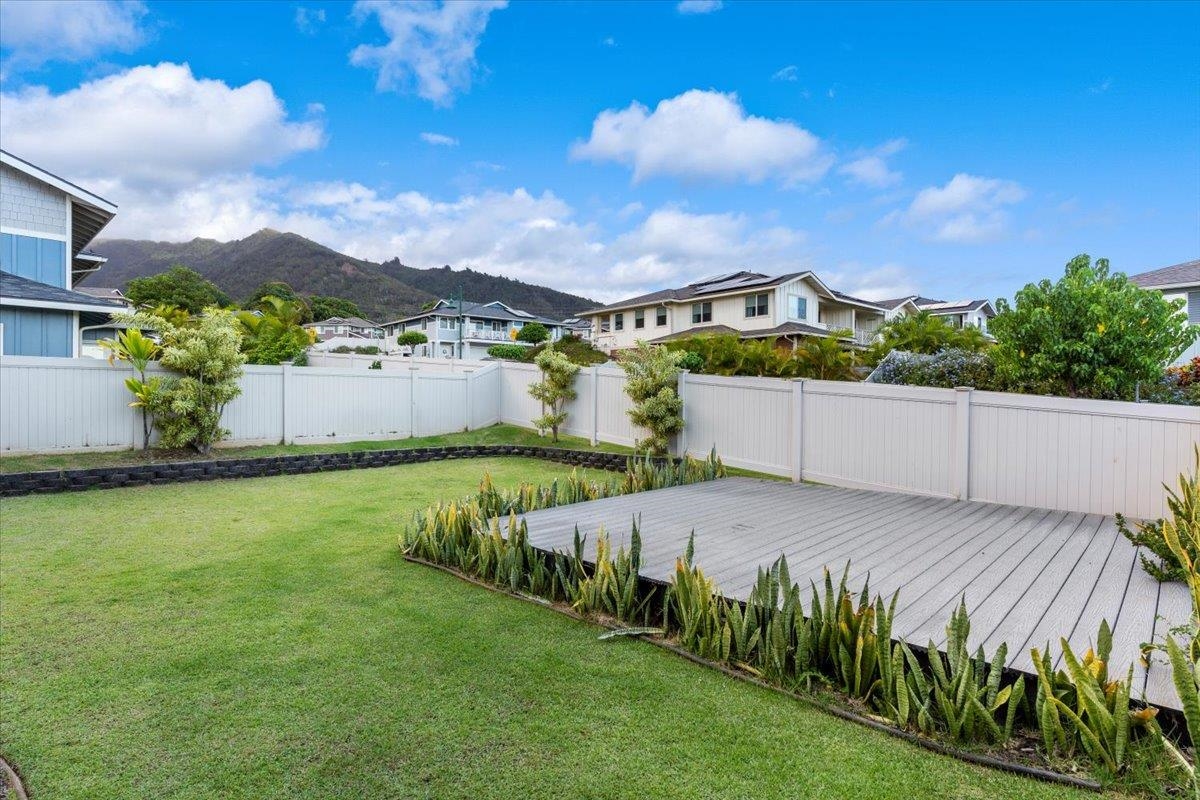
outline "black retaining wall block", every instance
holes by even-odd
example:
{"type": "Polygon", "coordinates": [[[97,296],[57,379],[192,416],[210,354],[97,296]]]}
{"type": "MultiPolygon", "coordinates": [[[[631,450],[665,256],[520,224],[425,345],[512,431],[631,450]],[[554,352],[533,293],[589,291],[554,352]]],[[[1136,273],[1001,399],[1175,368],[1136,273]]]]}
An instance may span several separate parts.
{"type": "MultiPolygon", "coordinates": [[[[156,485],[205,480],[245,478],[364,468],[370,468],[462,458],[498,456],[520,456],[537,458],[595,469],[623,471],[630,456],[626,454],[586,451],[552,447],[498,444],[494,445],[467,445],[289,455],[269,457],[216,459],[205,461],[185,461],[79,469],[0,474],[0,497],[145,485],[156,485]]],[[[654,459],[659,465],[667,459],[654,459]]]]}

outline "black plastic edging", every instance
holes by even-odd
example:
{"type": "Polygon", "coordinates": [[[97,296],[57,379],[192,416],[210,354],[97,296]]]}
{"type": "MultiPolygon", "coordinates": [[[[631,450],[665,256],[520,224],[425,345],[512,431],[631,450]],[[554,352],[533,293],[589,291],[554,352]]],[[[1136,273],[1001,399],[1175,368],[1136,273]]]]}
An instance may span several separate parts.
{"type": "MultiPolygon", "coordinates": [[[[247,478],[390,466],[464,458],[507,456],[540,458],[588,468],[623,472],[632,455],[551,447],[493,444],[369,450],[191,461],[178,461],[78,469],[0,474],[0,497],[199,481],[247,478]]],[[[655,463],[665,463],[667,459],[655,459],[655,463]]]]}

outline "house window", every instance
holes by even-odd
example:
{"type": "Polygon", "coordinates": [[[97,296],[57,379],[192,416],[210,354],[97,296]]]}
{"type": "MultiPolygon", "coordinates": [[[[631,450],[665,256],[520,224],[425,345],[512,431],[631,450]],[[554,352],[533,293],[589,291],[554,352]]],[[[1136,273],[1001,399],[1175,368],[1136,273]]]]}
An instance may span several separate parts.
{"type": "Polygon", "coordinates": [[[600,333],[606,333],[610,332],[610,323],[607,317],[602,318],[599,324],[600,328],[600,333]]]}
{"type": "Polygon", "coordinates": [[[456,330],[457,326],[457,320],[454,318],[441,317],[443,318],[439,318],[439,327],[446,330],[456,330]]]}
{"type": "Polygon", "coordinates": [[[701,303],[696,303],[692,305],[692,324],[698,324],[711,322],[712,318],[712,306],[711,302],[703,302],[701,303]]]}
{"type": "Polygon", "coordinates": [[[645,313],[644,309],[639,309],[634,312],[634,325],[635,329],[643,329],[645,326],[645,313]]]}
{"type": "Polygon", "coordinates": [[[613,315],[614,325],[614,331],[622,331],[624,327],[624,318],[623,313],[617,313],[613,315]]]}
{"type": "Polygon", "coordinates": [[[769,310],[769,293],[752,294],[746,297],[745,314],[746,318],[763,317],[768,316],[769,310]]]}
{"type": "Polygon", "coordinates": [[[789,318],[793,320],[807,320],[807,298],[802,296],[794,295],[789,295],[789,318]]]}
{"type": "Polygon", "coordinates": [[[1187,310],[1189,323],[1195,325],[1200,325],[1200,291],[1189,291],[1187,295],[1187,310]]]}
{"type": "Polygon", "coordinates": [[[667,311],[665,307],[658,307],[656,310],[656,321],[655,323],[657,327],[664,327],[667,323],[667,311]]]}

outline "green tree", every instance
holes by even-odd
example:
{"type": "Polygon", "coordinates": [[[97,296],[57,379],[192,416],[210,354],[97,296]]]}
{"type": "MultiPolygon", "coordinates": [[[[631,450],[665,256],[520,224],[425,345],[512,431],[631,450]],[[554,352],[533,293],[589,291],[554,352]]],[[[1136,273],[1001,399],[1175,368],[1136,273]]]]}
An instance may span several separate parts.
{"type": "Polygon", "coordinates": [[[231,301],[221,290],[194,270],[177,264],[164,272],[149,276],[132,279],[126,286],[125,295],[135,307],[144,308],[162,305],[174,306],[185,310],[191,314],[197,314],[211,306],[229,306],[231,301]]]}
{"type": "Polygon", "coordinates": [[[415,355],[417,345],[425,344],[428,340],[428,337],[424,332],[416,330],[408,330],[400,334],[397,338],[397,344],[401,346],[410,348],[410,355],[415,355]]]}
{"type": "Polygon", "coordinates": [[[167,448],[190,447],[205,455],[228,432],[220,425],[224,407],[241,393],[239,382],[246,356],[241,351],[241,334],[232,312],[213,307],[182,325],[144,311],[115,315],[115,319],[132,327],[157,331],[161,338],[161,364],[175,374],[164,380],[148,405],[161,434],[160,443],[167,448]]]}
{"type": "Polygon", "coordinates": [[[536,322],[531,322],[524,325],[518,332],[516,336],[517,340],[536,345],[549,339],[550,335],[548,330],[542,323],[536,322]]]}
{"type": "Polygon", "coordinates": [[[643,448],[654,454],[663,455],[667,453],[670,437],[683,429],[682,410],[683,404],[677,393],[678,379],[683,352],[655,346],[639,341],[634,349],[625,351],[619,362],[627,377],[625,390],[635,405],[628,412],[632,423],[649,431],[649,435],[635,444],[636,448],[643,448]]]}
{"type": "Polygon", "coordinates": [[[552,345],[548,345],[537,355],[534,362],[541,372],[542,380],[530,385],[528,390],[530,395],[541,402],[543,414],[532,421],[539,432],[544,434],[547,429],[551,432],[553,442],[557,443],[560,426],[567,420],[566,404],[578,396],[573,386],[580,367],[572,362],[566,355],[555,350],[552,345]]]}
{"type": "Polygon", "coordinates": [[[299,314],[299,320],[302,325],[314,321],[313,314],[308,300],[298,295],[288,283],[281,281],[266,281],[247,297],[244,307],[250,309],[259,308],[267,297],[275,297],[293,303],[299,314]]]}
{"type": "Polygon", "coordinates": [[[108,352],[108,361],[111,365],[117,360],[129,362],[137,373],[137,377],[125,378],[125,386],[135,398],[128,404],[132,408],[137,408],[141,410],[143,424],[143,449],[149,449],[152,426],[151,421],[150,409],[161,387],[161,378],[157,376],[147,379],[146,373],[149,363],[159,355],[161,349],[154,340],[144,335],[136,328],[132,328],[118,332],[116,339],[104,339],[100,341],[101,347],[108,352]]]}
{"type": "Polygon", "coordinates": [[[361,317],[362,313],[355,302],[341,297],[315,295],[308,298],[308,304],[311,310],[313,320],[320,321],[335,317],[361,317]]]}
{"type": "Polygon", "coordinates": [[[513,360],[518,361],[525,360],[525,356],[529,353],[529,348],[522,345],[510,343],[503,343],[489,346],[487,352],[490,357],[506,360],[513,360]]]}
{"type": "Polygon", "coordinates": [[[1165,366],[1196,340],[1200,327],[1188,325],[1186,316],[1180,313],[1183,300],[1167,301],[1161,293],[1136,286],[1122,273],[1110,273],[1108,259],[1091,260],[1085,253],[1067,263],[1064,276],[1053,284],[1048,278],[1019,290],[1012,305],[1003,299],[998,302],[998,313],[989,326],[998,343],[991,351],[999,380],[1017,391],[1110,399],[1133,399],[1137,382],[1159,381],[1165,366]]]}
{"type": "Polygon", "coordinates": [[[267,295],[258,302],[256,309],[239,311],[235,317],[242,335],[242,349],[247,358],[247,363],[256,364],[276,365],[286,361],[292,361],[306,351],[313,341],[312,333],[302,325],[305,307],[301,301],[283,299],[275,296],[267,295]]]}

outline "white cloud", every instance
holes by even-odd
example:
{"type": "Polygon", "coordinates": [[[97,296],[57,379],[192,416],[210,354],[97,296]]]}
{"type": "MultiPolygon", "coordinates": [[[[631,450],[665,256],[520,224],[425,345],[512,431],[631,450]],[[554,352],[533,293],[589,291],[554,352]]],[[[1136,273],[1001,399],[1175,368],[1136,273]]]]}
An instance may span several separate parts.
{"type": "Polygon", "coordinates": [[[794,65],[788,65],[775,72],[772,76],[772,80],[779,81],[794,82],[798,80],[798,67],[794,65]]]}
{"type": "Polygon", "coordinates": [[[154,66],[141,66],[83,84],[59,95],[40,85],[0,95],[4,110],[0,122],[5,148],[54,172],[86,180],[106,179],[128,190],[147,187],[162,190],[180,189],[209,180],[214,176],[244,171],[260,164],[276,163],[291,155],[320,147],[324,137],[320,120],[292,121],[270,84],[258,79],[236,88],[221,81],[196,78],[188,65],[164,63],[154,66]]]}
{"type": "Polygon", "coordinates": [[[900,183],[904,177],[901,172],[890,169],[886,159],[907,147],[907,139],[899,138],[889,141],[877,148],[862,153],[855,159],[841,166],[838,172],[846,176],[851,183],[874,188],[885,188],[900,183]]]}
{"type": "Polygon", "coordinates": [[[315,9],[299,6],[295,10],[294,21],[296,28],[302,33],[309,35],[315,34],[320,26],[326,22],[326,13],[324,9],[315,9]]]}
{"type": "Polygon", "coordinates": [[[8,0],[0,4],[0,29],[3,33],[0,45],[5,52],[4,73],[53,61],[82,61],[110,51],[130,52],[142,44],[147,34],[142,24],[147,12],[141,0],[25,0],[18,2],[8,0]]]}
{"type": "Polygon", "coordinates": [[[1026,190],[1014,181],[974,176],[959,172],[944,186],[928,187],[919,191],[907,209],[893,212],[881,220],[885,224],[899,222],[920,232],[925,238],[935,241],[969,243],[991,241],[1002,237],[1007,229],[1009,217],[1006,207],[1019,203],[1027,196],[1026,190]]]}
{"type": "Polygon", "coordinates": [[[660,102],[652,112],[638,101],[621,110],[604,110],[595,118],[589,140],[575,143],[571,149],[572,158],[618,162],[632,167],[634,182],[658,175],[756,183],[771,179],[788,186],[818,179],[828,171],[833,161],[818,137],[788,120],[772,120],[746,114],[736,94],[694,89],[660,102]]]}
{"type": "Polygon", "coordinates": [[[723,6],[722,0],[681,0],[676,7],[678,12],[682,14],[707,14],[720,10],[723,6]]]}
{"type": "Polygon", "coordinates": [[[617,43],[614,37],[609,36],[602,39],[602,44],[607,47],[616,47],[617,43]]]}
{"type": "Polygon", "coordinates": [[[403,2],[399,0],[359,0],[354,6],[354,16],[361,22],[374,15],[389,40],[383,45],[359,45],[349,54],[352,65],[377,69],[377,90],[412,91],[437,105],[450,106],[456,93],[469,87],[475,65],[475,53],[492,12],[507,5],[506,0],[478,0],[474,2],[403,2]]]}
{"type": "Polygon", "coordinates": [[[1088,92],[1092,94],[1102,94],[1107,92],[1111,88],[1112,82],[1112,78],[1104,78],[1099,84],[1089,87],[1088,92]]]}
{"type": "Polygon", "coordinates": [[[829,270],[822,269],[817,272],[825,282],[837,290],[853,296],[868,300],[882,300],[908,296],[919,293],[916,281],[907,268],[897,263],[889,263],[876,267],[869,267],[857,262],[841,262],[829,270]]]}
{"type": "Polygon", "coordinates": [[[458,139],[443,134],[432,132],[422,132],[419,137],[427,143],[432,145],[439,146],[454,147],[459,144],[458,139]]]}

